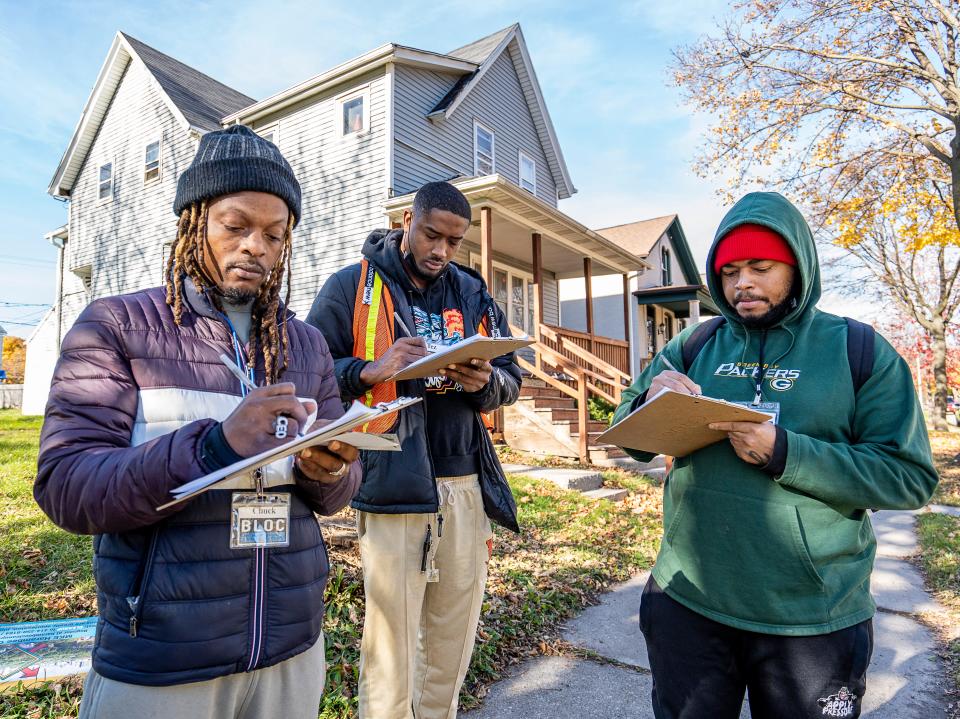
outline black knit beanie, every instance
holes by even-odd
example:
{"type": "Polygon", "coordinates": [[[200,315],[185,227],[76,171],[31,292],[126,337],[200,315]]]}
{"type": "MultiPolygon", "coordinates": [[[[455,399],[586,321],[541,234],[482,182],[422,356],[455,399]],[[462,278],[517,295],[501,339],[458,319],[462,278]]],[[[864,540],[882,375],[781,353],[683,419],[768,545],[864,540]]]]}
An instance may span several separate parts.
{"type": "Polygon", "coordinates": [[[201,137],[197,152],[191,164],[179,177],[173,209],[178,217],[191,203],[243,191],[258,191],[273,194],[284,200],[294,217],[294,224],[299,222],[301,215],[301,189],[291,167],[275,145],[243,125],[233,125],[224,130],[209,132],[201,137]]]}

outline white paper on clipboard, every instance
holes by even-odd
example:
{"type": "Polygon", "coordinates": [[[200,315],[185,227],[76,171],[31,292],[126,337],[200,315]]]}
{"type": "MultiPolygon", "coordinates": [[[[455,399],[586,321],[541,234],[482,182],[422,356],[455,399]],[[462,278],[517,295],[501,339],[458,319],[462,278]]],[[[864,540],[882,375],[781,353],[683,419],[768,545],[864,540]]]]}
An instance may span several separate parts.
{"type": "Polygon", "coordinates": [[[156,508],[159,511],[213,488],[231,488],[231,480],[247,476],[253,471],[271,463],[293,455],[309,447],[324,444],[347,435],[352,430],[386,414],[394,413],[419,402],[423,398],[400,397],[395,400],[368,407],[356,401],[351,406],[341,417],[314,431],[294,438],[282,445],[250,457],[181,485],[171,490],[173,500],[156,508]]]}

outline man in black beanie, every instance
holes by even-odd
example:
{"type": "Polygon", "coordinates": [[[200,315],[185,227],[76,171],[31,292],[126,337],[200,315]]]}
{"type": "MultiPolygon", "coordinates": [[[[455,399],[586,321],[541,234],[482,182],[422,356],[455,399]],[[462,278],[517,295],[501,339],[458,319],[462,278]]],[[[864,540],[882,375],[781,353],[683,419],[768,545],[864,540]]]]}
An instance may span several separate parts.
{"type": "Polygon", "coordinates": [[[179,179],[174,209],[179,218],[177,240],[169,255],[166,286],[91,302],[64,339],[42,431],[34,498],[57,525],[75,533],[93,534],[99,617],[91,670],[79,716],[130,719],[154,717],[316,717],[324,682],[323,595],[329,568],[315,513],[331,514],[346,505],[360,483],[356,449],[339,443],[312,449],[159,513],[176,486],[283,443],[281,425],[289,436],[343,413],[327,343],[318,331],[293,318],[279,298],[290,255],[292,230],[301,215],[300,187],[279,149],[242,125],[204,135],[193,163],[179,179]],[[219,360],[221,353],[231,356],[258,388],[248,389],[219,360]]]}

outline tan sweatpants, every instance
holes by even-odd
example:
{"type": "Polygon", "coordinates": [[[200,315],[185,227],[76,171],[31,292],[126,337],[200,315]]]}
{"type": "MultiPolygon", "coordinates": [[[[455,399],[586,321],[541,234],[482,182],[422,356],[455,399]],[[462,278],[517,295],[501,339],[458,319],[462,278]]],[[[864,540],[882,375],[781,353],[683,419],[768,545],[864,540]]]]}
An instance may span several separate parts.
{"type": "Polygon", "coordinates": [[[286,719],[316,719],[325,682],[325,641],[322,633],[315,644],[307,650],[273,666],[249,672],[236,673],[205,681],[171,686],[147,686],[130,684],[106,678],[91,670],[86,678],[79,719],[272,719],[280,716],[286,719]]]}
{"type": "Polygon", "coordinates": [[[492,537],[491,525],[485,514],[477,474],[463,477],[438,478],[442,535],[435,514],[390,514],[358,513],[358,530],[363,568],[366,610],[361,647],[359,690],[360,719],[455,719],[459,692],[471,659],[487,573],[487,540],[492,537]],[[427,556],[425,573],[421,571],[424,542],[429,525],[432,545],[427,556]]]}

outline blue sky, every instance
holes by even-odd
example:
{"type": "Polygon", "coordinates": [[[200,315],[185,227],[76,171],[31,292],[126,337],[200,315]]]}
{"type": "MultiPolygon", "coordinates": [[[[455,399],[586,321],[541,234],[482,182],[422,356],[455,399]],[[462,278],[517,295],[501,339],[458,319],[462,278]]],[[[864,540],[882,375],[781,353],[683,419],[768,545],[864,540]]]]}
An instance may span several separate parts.
{"type": "Polygon", "coordinates": [[[590,227],[600,227],[678,212],[699,264],[724,210],[709,181],[698,179],[691,166],[695,150],[708,124],[682,106],[668,71],[671,49],[712,30],[728,3],[715,0],[651,3],[640,0],[600,3],[512,2],[506,0],[332,3],[303,0],[260,2],[207,0],[159,3],[81,2],[26,3],[0,0],[0,154],[5,160],[0,169],[0,321],[11,334],[28,335],[32,327],[12,322],[35,323],[43,308],[14,308],[4,303],[50,303],[53,297],[56,252],[42,237],[66,221],[66,207],[46,194],[48,183],[71,136],[116,31],[121,30],[255,98],[263,98],[384,43],[395,42],[433,51],[447,51],[520,21],[578,195],[561,203],[562,210],[590,227]]]}

